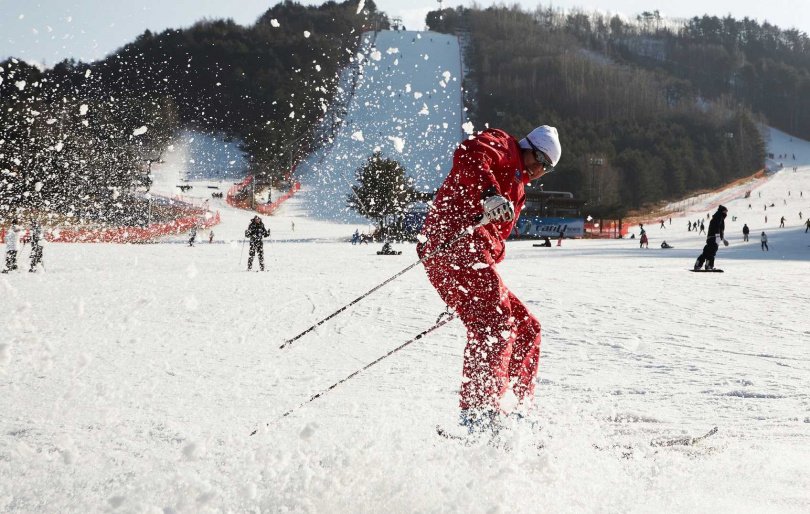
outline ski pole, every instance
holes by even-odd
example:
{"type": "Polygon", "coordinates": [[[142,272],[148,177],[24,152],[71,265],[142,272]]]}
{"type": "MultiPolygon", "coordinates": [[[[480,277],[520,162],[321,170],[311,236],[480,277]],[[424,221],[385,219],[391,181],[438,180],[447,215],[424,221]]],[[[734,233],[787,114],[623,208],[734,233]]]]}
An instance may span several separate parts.
{"type": "Polygon", "coordinates": [[[246,240],[243,240],[243,244],[241,248],[240,254],[239,265],[241,268],[241,260],[243,256],[244,248],[246,240]]]}
{"type": "MultiPolygon", "coordinates": [[[[436,324],[399,346],[341,380],[335,383],[326,389],[316,394],[298,406],[286,412],[275,420],[266,424],[269,428],[270,424],[274,424],[334,389],[341,384],[351,379],[363,371],[368,369],[388,357],[446,324],[456,317],[456,313],[453,312],[442,319],[441,315],[436,324]]],[[[249,434],[252,436],[258,432],[258,428],[249,434]]]]}
{"type": "Polygon", "coordinates": [[[294,337],[285,341],[279,348],[283,349],[306,334],[310,332],[330,319],[336,316],[358,302],[384,286],[416,266],[426,261],[442,251],[460,239],[465,235],[471,232],[476,228],[487,223],[482,219],[472,226],[466,228],[431,252],[401,271],[373,288],[367,292],[323,319],[313,325],[301,333],[294,337]]]}

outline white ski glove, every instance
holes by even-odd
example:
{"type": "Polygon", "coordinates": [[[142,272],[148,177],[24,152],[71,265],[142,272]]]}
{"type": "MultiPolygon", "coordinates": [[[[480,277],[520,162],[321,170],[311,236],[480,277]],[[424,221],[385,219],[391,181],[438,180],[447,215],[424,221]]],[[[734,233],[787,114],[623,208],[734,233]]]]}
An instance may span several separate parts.
{"type": "Polygon", "coordinates": [[[487,223],[496,223],[512,221],[515,218],[514,205],[504,197],[499,195],[487,197],[483,202],[484,218],[487,223]]]}

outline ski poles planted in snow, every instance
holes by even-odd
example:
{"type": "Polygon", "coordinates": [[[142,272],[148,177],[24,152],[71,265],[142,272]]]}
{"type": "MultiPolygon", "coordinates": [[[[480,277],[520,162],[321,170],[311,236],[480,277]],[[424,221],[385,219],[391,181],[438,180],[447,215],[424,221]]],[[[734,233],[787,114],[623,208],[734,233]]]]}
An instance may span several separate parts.
{"type": "Polygon", "coordinates": [[[279,348],[283,349],[292,343],[361,300],[368,296],[416,266],[426,261],[439,253],[466,235],[472,233],[474,229],[485,224],[485,220],[477,220],[475,225],[466,228],[450,239],[439,246],[438,248],[388,279],[376,286],[367,292],[310,327],[301,333],[294,337],[285,341],[279,348]]]}
{"type": "MultiPolygon", "coordinates": [[[[366,370],[409,345],[446,324],[456,317],[456,313],[449,313],[439,317],[436,324],[399,346],[341,380],[335,383],[328,388],[316,394],[298,406],[286,412],[274,421],[266,424],[268,427],[293,413],[334,389],[341,384],[351,379],[360,373],[366,370]]],[[[249,434],[252,436],[258,432],[258,428],[249,434]]]]}

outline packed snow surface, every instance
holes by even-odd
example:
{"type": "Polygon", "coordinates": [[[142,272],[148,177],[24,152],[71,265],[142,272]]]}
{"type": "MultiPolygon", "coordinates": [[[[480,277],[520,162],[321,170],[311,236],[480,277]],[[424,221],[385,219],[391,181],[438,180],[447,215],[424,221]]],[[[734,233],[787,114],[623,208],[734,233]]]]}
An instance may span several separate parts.
{"type": "MultiPolygon", "coordinates": [[[[0,511],[21,512],[639,512],[807,512],[810,508],[810,325],[807,320],[810,236],[801,225],[810,212],[810,188],[810,144],[773,132],[771,152],[796,154],[783,171],[751,185],[753,198],[726,198],[729,248],[721,248],[716,261],[725,274],[688,273],[705,240],[685,223],[715,209],[704,204],[663,228],[647,226],[651,249],[638,249],[638,240],[565,240],[562,247],[534,248],[531,241],[508,242],[506,259],[498,268],[505,282],[543,323],[543,344],[531,428],[524,425],[505,432],[499,446],[461,444],[438,437],[434,427],[456,424],[465,330],[458,321],[451,322],[281,419],[282,415],[433,325],[444,307],[420,267],[413,270],[281,351],[279,345],[417,260],[413,245],[396,245],[403,255],[377,257],[378,245],[351,246],[349,234],[367,225],[339,223],[309,216],[317,189],[264,220],[273,236],[264,246],[267,272],[246,273],[244,232],[253,213],[236,210],[213,198],[210,205],[222,214],[212,245],[202,229],[193,248],[179,235],[153,245],[51,244],[44,247],[45,272],[1,275],[0,285],[0,511]],[[655,438],[703,434],[715,425],[719,433],[695,448],[656,448],[647,444],[655,438]],[[769,234],[770,252],[759,249],[761,231],[769,234]],[[752,228],[751,243],[742,243],[742,223],[752,228]],[[660,250],[664,239],[676,248],[660,250]]],[[[414,148],[413,134],[386,133],[414,148]]],[[[188,194],[209,195],[201,181],[188,194]]],[[[363,128],[367,142],[376,132],[363,128]]]]}

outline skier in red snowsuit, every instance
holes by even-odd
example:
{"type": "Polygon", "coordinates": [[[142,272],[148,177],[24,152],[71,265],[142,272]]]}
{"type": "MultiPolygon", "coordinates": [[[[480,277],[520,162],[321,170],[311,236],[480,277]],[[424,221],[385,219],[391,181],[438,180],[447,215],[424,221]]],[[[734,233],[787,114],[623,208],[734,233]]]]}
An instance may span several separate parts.
{"type": "Polygon", "coordinates": [[[417,250],[421,258],[483,218],[484,224],[425,262],[428,278],[446,304],[458,314],[468,330],[468,342],[465,350],[460,402],[462,422],[471,432],[492,421],[504,411],[513,409],[501,405],[501,399],[511,386],[523,413],[530,407],[540,352],[540,323],[503,283],[495,265],[504,258],[506,238],[512,230],[525,202],[524,185],[552,170],[559,160],[561,149],[556,128],[541,125],[521,141],[500,130],[489,129],[462,143],[454,153],[452,169],[439,190],[421,233],[417,250]]]}

